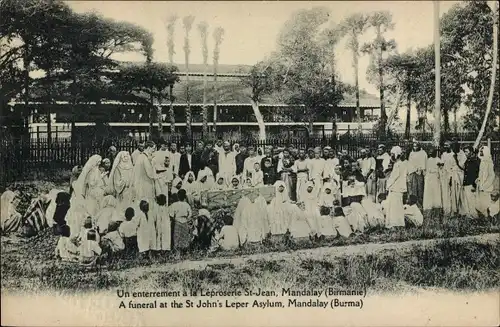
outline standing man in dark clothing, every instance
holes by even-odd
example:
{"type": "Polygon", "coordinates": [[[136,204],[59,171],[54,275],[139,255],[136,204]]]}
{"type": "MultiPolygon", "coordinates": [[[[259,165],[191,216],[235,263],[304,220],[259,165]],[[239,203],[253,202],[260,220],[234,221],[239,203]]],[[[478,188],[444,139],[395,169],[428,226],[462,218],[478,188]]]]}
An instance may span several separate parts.
{"type": "Polygon", "coordinates": [[[202,156],[204,148],[204,144],[202,141],[198,141],[196,145],[196,149],[192,155],[192,162],[191,164],[192,170],[196,177],[197,177],[199,171],[205,168],[205,166],[203,162],[202,161],[202,156]]]}
{"type": "Polygon", "coordinates": [[[180,157],[179,172],[179,177],[182,178],[192,169],[192,148],[190,144],[188,144],[185,146],[181,145],[179,151],[181,155],[180,157]]]}
{"type": "Polygon", "coordinates": [[[464,171],[463,192],[463,198],[460,205],[459,214],[474,218],[478,218],[478,213],[476,209],[476,181],[479,176],[480,159],[477,156],[472,146],[467,146],[464,150],[465,154],[467,158],[465,162],[464,167],[461,167],[457,159],[457,166],[464,171]]]}
{"type": "Polygon", "coordinates": [[[215,177],[218,172],[218,154],[213,147],[213,143],[211,142],[207,142],[204,151],[203,149],[202,157],[201,159],[204,166],[205,167],[209,167],[212,171],[215,177]]]}
{"type": "Polygon", "coordinates": [[[244,169],[244,162],[245,160],[248,156],[246,148],[244,145],[240,144],[239,148],[240,150],[240,152],[236,155],[235,159],[236,163],[236,175],[241,175],[244,169]]]}
{"type": "Polygon", "coordinates": [[[270,160],[271,166],[276,167],[277,162],[275,162],[272,151],[272,146],[266,146],[264,149],[264,155],[262,159],[261,160],[260,165],[261,167],[265,167],[265,162],[268,158],[270,160]]]}

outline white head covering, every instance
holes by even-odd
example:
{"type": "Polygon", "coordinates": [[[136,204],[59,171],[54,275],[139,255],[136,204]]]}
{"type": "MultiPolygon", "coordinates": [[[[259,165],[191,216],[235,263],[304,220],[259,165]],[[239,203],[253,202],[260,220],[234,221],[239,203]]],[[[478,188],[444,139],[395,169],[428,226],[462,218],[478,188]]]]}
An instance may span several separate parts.
{"type": "Polygon", "coordinates": [[[308,181],[304,186],[302,191],[301,198],[301,199],[306,200],[317,200],[318,196],[317,198],[318,193],[316,192],[315,191],[315,185],[312,181],[308,181]],[[310,187],[314,188],[313,189],[310,193],[306,190],[310,187]]]}
{"type": "Polygon", "coordinates": [[[12,213],[16,209],[13,204],[14,199],[18,196],[17,195],[14,191],[7,190],[2,194],[0,199],[1,217],[1,222],[2,230],[4,226],[4,222],[11,218],[10,217],[12,213]]]}
{"type": "Polygon", "coordinates": [[[114,175],[117,169],[120,170],[129,170],[133,169],[133,165],[131,159],[131,157],[128,151],[122,151],[117,154],[117,155],[114,160],[112,168],[109,175],[109,186],[114,193],[115,189],[114,180],[114,175]]]}
{"type": "Polygon", "coordinates": [[[239,144],[237,143],[235,143],[232,148],[233,152],[238,153],[239,153],[239,150],[238,150],[236,150],[236,147],[238,147],[238,149],[239,149],[239,144]]]}
{"type": "Polygon", "coordinates": [[[182,183],[183,183],[183,181],[180,177],[176,177],[172,182],[171,191],[172,194],[174,194],[178,192],[178,189],[176,187],[177,184],[182,183]]]}
{"type": "Polygon", "coordinates": [[[81,197],[79,196],[84,197],[85,185],[86,180],[89,173],[93,168],[98,167],[101,162],[102,158],[101,156],[96,154],[96,155],[91,156],[85,164],[80,175],[73,185],[73,189],[76,196],[81,197]]]}
{"type": "Polygon", "coordinates": [[[276,195],[274,195],[278,198],[279,197],[284,201],[288,201],[289,199],[288,191],[286,185],[283,181],[279,180],[274,183],[274,184],[276,195]],[[282,186],[283,186],[284,189],[283,192],[279,192],[279,187],[282,186]]]}
{"type": "Polygon", "coordinates": [[[204,216],[208,218],[210,218],[211,217],[210,212],[206,209],[200,209],[198,212],[198,216],[204,216]]]}
{"type": "Polygon", "coordinates": [[[237,179],[239,183],[237,187],[237,188],[241,188],[241,183],[240,178],[236,175],[234,175],[229,182],[229,186],[232,190],[234,188],[232,184],[232,181],[236,179],[236,181],[237,179]]]}
{"type": "Polygon", "coordinates": [[[114,208],[116,207],[118,203],[116,198],[115,197],[111,195],[108,195],[104,197],[102,203],[101,208],[108,208],[106,207],[114,208]]]}
{"type": "Polygon", "coordinates": [[[480,161],[492,161],[492,158],[490,148],[487,146],[483,146],[481,149],[483,153],[483,154],[478,157],[482,160],[480,161]]]}
{"type": "Polygon", "coordinates": [[[191,176],[193,177],[193,182],[197,181],[196,180],[196,178],[194,172],[190,171],[189,172],[188,171],[184,177],[183,182],[183,186],[190,183],[189,182],[188,180],[190,175],[191,176]]]}
{"type": "Polygon", "coordinates": [[[393,155],[397,156],[401,155],[402,151],[401,147],[397,146],[393,146],[391,150],[391,154],[395,154],[393,155]]]}

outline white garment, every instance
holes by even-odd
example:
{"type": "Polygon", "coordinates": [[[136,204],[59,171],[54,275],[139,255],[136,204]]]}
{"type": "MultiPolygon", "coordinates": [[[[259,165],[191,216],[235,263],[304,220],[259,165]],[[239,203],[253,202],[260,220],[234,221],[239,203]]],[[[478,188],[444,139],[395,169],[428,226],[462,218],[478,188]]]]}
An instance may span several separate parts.
{"type": "Polygon", "coordinates": [[[235,175],[236,171],[236,163],[235,159],[236,153],[231,151],[226,153],[227,152],[221,151],[223,152],[219,152],[218,161],[219,166],[219,170],[218,174],[223,177],[227,184],[231,177],[235,175]]]}
{"type": "Polygon", "coordinates": [[[423,222],[423,216],[420,210],[417,205],[406,205],[402,208],[404,209],[404,214],[405,218],[412,222],[416,227],[422,226],[423,222]]]}
{"type": "Polygon", "coordinates": [[[238,230],[233,226],[227,225],[224,226],[223,226],[220,232],[216,237],[216,238],[221,249],[226,250],[233,250],[238,248],[239,244],[238,230]]]}
{"type": "Polygon", "coordinates": [[[408,163],[409,161],[408,168],[408,174],[410,174],[419,171],[425,172],[426,168],[427,160],[427,153],[422,149],[418,151],[412,151],[409,156],[408,163]]]}
{"type": "Polygon", "coordinates": [[[179,170],[181,154],[178,152],[172,153],[174,152],[170,152],[169,154],[170,160],[174,174],[177,175],[179,174],[179,170]]]}

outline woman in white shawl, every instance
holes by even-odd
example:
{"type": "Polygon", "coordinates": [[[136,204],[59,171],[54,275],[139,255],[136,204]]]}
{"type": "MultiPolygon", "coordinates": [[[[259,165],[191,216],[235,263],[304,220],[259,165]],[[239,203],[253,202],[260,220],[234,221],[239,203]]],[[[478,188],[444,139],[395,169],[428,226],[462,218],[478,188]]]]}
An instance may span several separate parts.
{"type": "Polygon", "coordinates": [[[90,215],[94,215],[100,208],[100,204],[105,194],[105,186],[101,171],[98,169],[102,159],[100,155],[92,155],[84,166],[81,173],[73,186],[75,199],[83,197],[87,210],[90,215]]]}
{"type": "Polygon", "coordinates": [[[173,179],[171,187],[171,194],[175,194],[178,193],[179,190],[182,189],[184,184],[182,179],[179,177],[177,177],[173,179]]]}
{"type": "Polygon", "coordinates": [[[272,200],[268,206],[268,215],[270,222],[270,226],[271,234],[275,235],[280,234],[285,234],[287,230],[290,226],[291,214],[290,206],[294,206],[290,201],[286,187],[285,183],[282,181],[276,181],[274,185],[275,189],[275,196],[272,200]]]}
{"type": "Polygon", "coordinates": [[[495,177],[494,166],[489,147],[483,146],[480,150],[479,157],[481,161],[479,169],[479,174],[478,178],[476,182],[477,188],[477,210],[485,216],[489,215],[488,214],[487,209],[491,202],[491,194],[493,193],[495,184],[495,177]]]}
{"type": "Polygon", "coordinates": [[[47,223],[49,227],[52,227],[55,223],[53,219],[55,211],[56,211],[57,203],[56,204],[57,195],[62,192],[64,192],[63,190],[53,189],[46,195],[46,203],[48,202],[49,204],[46,210],[45,214],[47,223]]]}
{"type": "Polygon", "coordinates": [[[16,209],[18,201],[17,198],[18,194],[12,191],[8,190],[2,194],[0,201],[1,215],[1,230],[5,233],[16,232],[21,228],[22,224],[22,216],[16,209]]]}
{"type": "Polygon", "coordinates": [[[318,193],[315,189],[315,185],[312,181],[308,181],[303,189],[303,194],[302,192],[301,199],[303,204],[303,208],[305,216],[310,228],[311,232],[311,236],[315,235],[320,236],[320,224],[319,226],[320,211],[318,203],[318,193]]]}
{"type": "Polygon", "coordinates": [[[405,227],[403,201],[403,194],[407,189],[407,185],[406,181],[407,179],[405,167],[403,167],[400,158],[402,151],[399,146],[394,146],[391,150],[391,154],[395,162],[391,173],[387,181],[386,186],[389,192],[387,198],[387,210],[385,222],[386,228],[399,227],[405,227]]]}
{"type": "Polygon", "coordinates": [[[103,198],[102,205],[102,209],[98,211],[96,215],[93,218],[93,225],[97,227],[100,235],[106,234],[110,222],[123,220],[119,210],[117,208],[118,202],[116,198],[111,195],[108,195],[103,198]]]}
{"type": "Polygon", "coordinates": [[[109,187],[111,190],[111,194],[113,194],[121,207],[125,207],[129,206],[132,202],[133,198],[133,188],[130,187],[132,179],[133,167],[130,155],[128,151],[120,151],[117,155],[114,161],[109,177],[109,187]]]}
{"type": "Polygon", "coordinates": [[[226,180],[222,174],[217,174],[216,177],[216,181],[213,186],[211,190],[218,191],[222,190],[226,190],[227,188],[226,180]]]}
{"type": "Polygon", "coordinates": [[[207,167],[207,168],[199,171],[197,181],[193,183],[193,191],[192,195],[194,203],[201,203],[202,201],[202,195],[205,191],[209,191],[211,189],[211,185],[208,178],[209,178],[211,170],[207,167]]]}
{"type": "Polygon", "coordinates": [[[189,205],[193,205],[193,193],[195,193],[196,183],[196,178],[193,172],[189,171],[190,172],[187,172],[184,178],[182,183],[182,187],[186,192],[187,197],[189,205]]]}
{"type": "Polygon", "coordinates": [[[333,204],[336,199],[337,189],[332,182],[328,182],[324,184],[320,194],[319,197],[318,205],[321,207],[329,207],[329,208],[333,207],[333,204]]]}

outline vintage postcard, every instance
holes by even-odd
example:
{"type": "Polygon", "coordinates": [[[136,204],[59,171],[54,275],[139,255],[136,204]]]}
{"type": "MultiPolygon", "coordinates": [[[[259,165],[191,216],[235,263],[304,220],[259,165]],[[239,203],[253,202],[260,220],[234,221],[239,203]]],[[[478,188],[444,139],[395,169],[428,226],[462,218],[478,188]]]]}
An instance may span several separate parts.
{"type": "Polygon", "coordinates": [[[500,322],[500,183],[498,1],[108,1],[0,0],[0,64],[1,326],[498,326],[500,322]]]}

